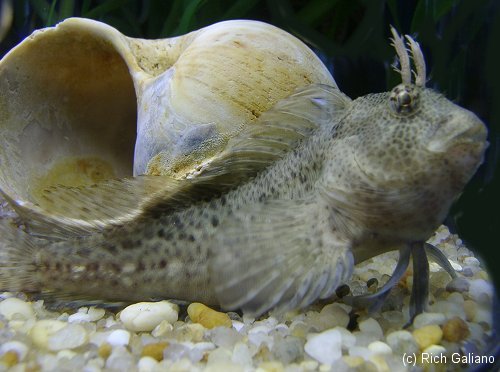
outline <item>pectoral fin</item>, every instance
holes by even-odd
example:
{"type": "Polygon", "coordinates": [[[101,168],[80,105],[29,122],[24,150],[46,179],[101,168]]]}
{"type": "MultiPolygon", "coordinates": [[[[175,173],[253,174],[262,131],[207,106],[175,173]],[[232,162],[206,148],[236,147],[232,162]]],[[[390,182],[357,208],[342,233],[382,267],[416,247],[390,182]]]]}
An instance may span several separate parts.
{"type": "Polygon", "coordinates": [[[217,243],[218,248],[210,263],[211,272],[217,297],[222,307],[226,309],[242,308],[245,313],[259,315],[275,307],[281,311],[307,306],[317,299],[331,296],[338,285],[350,276],[353,268],[353,259],[350,249],[350,244],[335,234],[328,222],[328,212],[325,207],[313,200],[281,200],[252,206],[239,210],[224,222],[217,243]]]}
{"type": "Polygon", "coordinates": [[[273,108],[266,112],[254,123],[246,127],[234,137],[229,140],[223,152],[210,159],[201,167],[199,172],[188,177],[196,178],[196,184],[216,184],[219,189],[223,185],[234,186],[247,180],[297,146],[298,142],[312,133],[316,129],[326,126],[335,126],[344,115],[350,104],[351,100],[337,88],[319,84],[315,84],[298,90],[290,96],[278,102],[273,108]]]}

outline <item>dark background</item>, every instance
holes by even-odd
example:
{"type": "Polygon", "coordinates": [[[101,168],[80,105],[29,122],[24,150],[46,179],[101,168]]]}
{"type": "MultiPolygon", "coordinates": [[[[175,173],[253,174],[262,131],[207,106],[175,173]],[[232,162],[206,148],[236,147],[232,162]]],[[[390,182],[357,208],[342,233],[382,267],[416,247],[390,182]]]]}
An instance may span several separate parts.
{"type": "Polygon", "coordinates": [[[422,46],[428,67],[429,86],[441,91],[450,99],[477,114],[489,127],[489,146],[485,161],[452,210],[446,222],[452,231],[458,233],[468,246],[480,255],[500,288],[500,245],[496,236],[500,229],[500,197],[500,184],[498,168],[500,139],[500,2],[495,0],[472,0],[464,1],[442,0],[268,0],[229,1],[225,0],[151,0],[147,1],[121,0],[83,1],[73,0],[36,0],[12,1],[0,0],[2,11],[2,26],[0,32],[0,57],[36,29],[53,25],[67,17],[78,16],[96,19],[112,25],[128,36],[147,38],[158,38],[179,35],[222,20],[240,18],[262,20],[283,28],[309,44],[321,57],[332,72],[341,90],[352,98],[369,93],[387,91],[399,82],[397,74],[392,71],[391,65],[394,61],[394,51],[389,43],[389,25],[394,25],[399,32],[414,35],[422,46]]]}

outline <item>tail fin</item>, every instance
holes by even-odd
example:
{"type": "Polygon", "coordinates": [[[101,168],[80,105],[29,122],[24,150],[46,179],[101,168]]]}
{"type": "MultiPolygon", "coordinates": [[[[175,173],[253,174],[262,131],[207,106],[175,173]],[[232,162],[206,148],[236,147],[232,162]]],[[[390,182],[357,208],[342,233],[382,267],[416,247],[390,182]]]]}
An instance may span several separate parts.
{"type": "Polygon", "coordinates": [[[33,238],[29,235],[15,226],[5,219],[0,219],[0,290],[11,291],[38,291],[38,285],[36,279],[36,246],[33,238]]]}

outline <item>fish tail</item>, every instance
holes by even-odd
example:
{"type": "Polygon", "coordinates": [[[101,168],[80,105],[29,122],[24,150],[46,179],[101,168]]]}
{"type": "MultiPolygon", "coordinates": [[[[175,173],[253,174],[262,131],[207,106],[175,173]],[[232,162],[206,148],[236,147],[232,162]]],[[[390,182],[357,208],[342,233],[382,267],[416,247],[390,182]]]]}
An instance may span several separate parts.
{"type": "Polygon", "coordinates": [[[36,279],[37,275],[36,259],[38,249],[33,237],[32,237],[7,220],[0,218],[0,290],[9,291],[24,291],[29,292],[38,291],[39,284],[36,279]]]}

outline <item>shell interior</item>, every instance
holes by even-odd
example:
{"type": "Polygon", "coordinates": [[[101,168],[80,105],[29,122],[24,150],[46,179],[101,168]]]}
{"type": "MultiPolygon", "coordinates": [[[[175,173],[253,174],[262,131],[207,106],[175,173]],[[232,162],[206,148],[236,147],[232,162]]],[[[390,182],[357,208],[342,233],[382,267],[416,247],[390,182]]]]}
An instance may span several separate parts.
{"type": "Polygon", "coordinates": [[[57,31],[46,29],[36,33],[6,56],[0,68],[0,188],[14,199],[37,203],[40,191],[48,187],[62,184],[68,186],[87,185],[103,179],[132,175],[134,149],[136,130],[136,97],[133,82],[126,64],[113,46],[101,38],[83,32],[57,31]]]}

